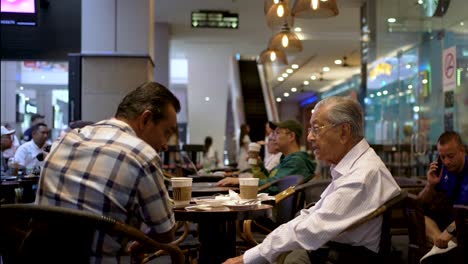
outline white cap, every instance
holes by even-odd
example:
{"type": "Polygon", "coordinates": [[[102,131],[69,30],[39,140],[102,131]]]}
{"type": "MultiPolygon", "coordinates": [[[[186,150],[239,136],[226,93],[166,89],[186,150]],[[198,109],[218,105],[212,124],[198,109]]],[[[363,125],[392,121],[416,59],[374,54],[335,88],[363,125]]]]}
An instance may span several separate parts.
{"type": "Polygon", "coordinates": [[[5,126],[1,126],[1,136],[6,135],[10,135],[15,133],[15,132],[14,128],[13,130],[8,130],[5,126]]]}

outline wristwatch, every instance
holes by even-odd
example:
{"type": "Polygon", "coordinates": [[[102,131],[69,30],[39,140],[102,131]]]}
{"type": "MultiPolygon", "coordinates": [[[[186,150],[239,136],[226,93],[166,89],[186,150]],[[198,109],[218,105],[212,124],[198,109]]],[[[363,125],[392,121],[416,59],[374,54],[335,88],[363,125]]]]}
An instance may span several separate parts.
{"type": "Polygon", "coordinates": [[[455,236],[456,236],[456,226],[454,225],[449,225],[446,229],[446,230],[450,235],[455,236]]]}

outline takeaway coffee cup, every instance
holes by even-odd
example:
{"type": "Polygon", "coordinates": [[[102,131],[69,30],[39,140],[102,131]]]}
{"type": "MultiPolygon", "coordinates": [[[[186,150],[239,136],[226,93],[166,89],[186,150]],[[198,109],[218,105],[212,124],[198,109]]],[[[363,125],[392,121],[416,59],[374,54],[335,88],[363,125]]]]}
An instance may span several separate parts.
{"type": "Polygon", "coordinates": [[[257,197],[259,179],[257,178],[239,178],[240,194],[240,198],[243,199],[256,199],[257,197]]]}
{"type": "Polygon", "coordinates": [[[173,198],[175,205],[176,208],[184,207],[190,204],[190,202],[192,194],[192,178],[180,177],[173,177],[175,178],[171,178],[172,189],[173,193],[173,198]]]}
{"type": "Polygon", "coordinates": [[[257,159],[259,155],[261,147],[261,145],[257,143],[250,143],[248,149],[249,150],[248,153],[249,157],[248,162],[250,165],[257,165],[258,159],[257,159]]]}

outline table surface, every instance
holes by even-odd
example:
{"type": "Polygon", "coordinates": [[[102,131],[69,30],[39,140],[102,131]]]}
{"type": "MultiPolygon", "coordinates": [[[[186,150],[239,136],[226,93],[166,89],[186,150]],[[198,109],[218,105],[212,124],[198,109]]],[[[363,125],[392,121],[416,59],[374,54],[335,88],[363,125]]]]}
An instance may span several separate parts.
{"type": "Polygon", "coordinates": [[[254,207],[250,207],[247,209],[233,209],[231,208],[227,211],[225,207],[216,208],[216,207],[210,210],[206,210],[188,211],[183,208],[178,208],[174,209],[174,212],[176,220],[187,221],[192,221],[196,222],[205,221],[232,220],[240,220],[251,219],[261,217],[271,217],[272,211],[272,206],[265,204],[261,204],[254,207]]]}

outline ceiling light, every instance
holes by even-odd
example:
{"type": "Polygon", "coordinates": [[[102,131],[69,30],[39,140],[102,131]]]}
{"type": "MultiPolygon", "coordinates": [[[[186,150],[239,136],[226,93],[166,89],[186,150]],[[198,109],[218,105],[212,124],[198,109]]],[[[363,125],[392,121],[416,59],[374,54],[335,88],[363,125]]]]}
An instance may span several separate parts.
{"type": "Polygon", "coordinates": [[[396,18],[390,17],[392,18],[388,18],[387,21],[389,23],[395,23],[396,22],[396,18]]]}
{"type": "Polygon", "coordinates": [[[338,59],[333,62],[337,65],[340,65],[344,62],[342,60],[338,59]]]}
{"type": "Polygon", "coordinates": [[[293,17],[291,16],[291,12],[289,8],[289,0],[279,0],[278,3],[271,5],[266,14],[266,18],[268,27],[272,29],[278,29],[280,28],[286,23],[291,26],[293,25],[294,21],[293,17]]]}
{"type": "Polygon", "coordinates": [[[407,90],[406,92],[407,94],[411,94],[412,93],[411,90],[407,90]]]}
{"type": "Polygon", "coordinates": [[[280,32],[276,34],[270,39],[269,48],[271,49],[278,50],[282,50],[289,53],[290,52],[301,52],[303,48],[301,42],[296,34],[290,31],[290,29],[286,23],[282,28],[280,32]]]}
{"type": "Polygon", "coordinates": [[[414,86],[410,84],[406,87],[408,87],[408,89],[412,89],[413,87],[414,86]]]}
{"type": "Polygon", "coordinates": [[[210,101],[210,97],[205,97],[205,101],[210,101]]]}
{"type": "Polygon", "coordinates": [[[263,64],[274,63],[282,65],[286,65],[288,64],[286,55],[284,51],[280,50],[277,50],[267,49],[261,52],[258,63],[263,64]]]}
{"type": "Polygon", "coordinates": [[[290,94],[287,92],[285,92],[283,93],[284,97],[289,97],[290,94]]]}
{"type": "Polygon", "coordinates": [[[305,85],[309,85],[309,80],[308,82],[307,80],[302,83],[305,85]]]}
{"type": "Polygon", "coordinates": [[[285,79],[286,77],[287,79],[288,75],[287,73],[283,73],[282,75],[285,79]]]}
{"type": "Polygon", "coordinates": [[[281,82],[285,80],[284,79],[283,77],[278,77],[277,80],[281,82]]]}
{"type": "Polygon", "coordinates": [[[401,97],[405,95],[404,94],[403,92],[399,92],[399,94],[397,94],[401,97]]]}
{"type": "Polygon", "coordinates": [[[410,64],[406,64],[405,68],[406,66],[406,69],[410,69],[411,67],[411,65],[410,64]]]}
{"type": "Polygon", "coordinates": [[[460,26],[464,26],[464,22],[462,22],[464,21],[460,22],[460,26]]]}
{"type": "Polygon", "coordinates": [[[373,94],[368,95],[371,97],[369,98],[374,98],[376,96],[373,94]]]}
{"type": "Polygon", "coordinates": [[[296,87],[292,87],[291,90],[291,92],[297,92],[297,88],[296,87]]]}
{"type": "Polygon", "coordinates": [[[427,79],[423,79],[422,82],[423,84],[427,84],[428,82],[428,80],[427,79]]]}
{"type": "Polygon", "coordinates": [[[283,100],[279,97],[277,97],[276,100],[276,102],[281,102],[283,100]]]}
{"type": "MultiPolygon", "coordinates": [[[[291,67],[293,69],[298,69],[299,67],[299,65],[297,64],[292,64],[291,67]]],[[[468,68],[467,67],[467,69],[468,69],[468,68]]]]}
{"type": "Polygon", "coordinates": [[[316,80],[318,78],[314,75],[313,75],[309,78],[312,80],[316,80]]]}
{"type": "Polygon", "coordinates": [[[292,69],[287,69],[286,72],[290,74],[294,72],[293,71],[292,69]]]}
{"type": "Polygon", "coordinates": [[[418,106],[414,106],[413,109],[414,112],[419,112],[420,111],[420,107],[418,106]]]}
{"type": "Polygon", "coordinates": [[[424,4],[423,3],[423,0],[419,0],[416,2],[420,5],[424,4]]]}
{"type": "MultiPolygon", "coordinates": [[[[294,30],[296,32],[301,32],[302,30],[302,28],[300,27],[295,27],[294,30]]],[[[462,23],[463,23],[463,22],[462,21],[462,23]]]]}
{"type": "Polygon", "coordinates": [[[386,91],[385,89],[382,93],[384,94],[382,95],[387,95],[388,93],[387,89],[386,91]]]}
{"type": "Polygon", "coordinates": [[[328,67],[324,67],[322,68],[323,72],[329,72],[330,70],[330,68],[328,67]]]}
{"type": "Polygon", "coordinates": [[[377,92],[377,96],[381,96],[383,94],[381,92],[377,92]]]}
{"type": "Polygon", "coordinates": [[[24,97],[26,98],[23,100],[28,101],[31,99],[29,97],[24,97]]]}
{"type": "Polygon", "coordinates": [[[317,0],[296,0],[293,7],[292,12],[293,16],[301,18],[325,18],[330,17],[337,16],[339,12],[337,7],[336,0],[321,1],[317,0]]]}
{"type": "Polygon", "coordinates": [[[19,90],[24,90],[24,87],[22,86],[18,87],[21,89],[19,90]]]}

